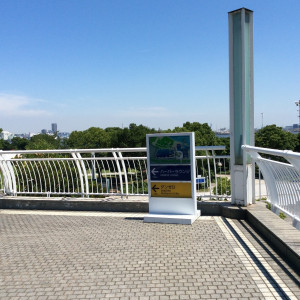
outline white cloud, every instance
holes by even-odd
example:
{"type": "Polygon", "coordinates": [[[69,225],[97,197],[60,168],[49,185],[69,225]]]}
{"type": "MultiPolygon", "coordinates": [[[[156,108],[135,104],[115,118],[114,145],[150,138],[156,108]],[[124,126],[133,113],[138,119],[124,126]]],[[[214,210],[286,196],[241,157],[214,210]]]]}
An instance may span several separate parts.
{"type": "Polygon", "coordinates": [[[44,100],[31,98],[24,96],[9,94],[0,93],[0,115],[7,116],[30,117],[51,115],[48,111],[39,108],[39,105],[44,102],[44,100]]]}

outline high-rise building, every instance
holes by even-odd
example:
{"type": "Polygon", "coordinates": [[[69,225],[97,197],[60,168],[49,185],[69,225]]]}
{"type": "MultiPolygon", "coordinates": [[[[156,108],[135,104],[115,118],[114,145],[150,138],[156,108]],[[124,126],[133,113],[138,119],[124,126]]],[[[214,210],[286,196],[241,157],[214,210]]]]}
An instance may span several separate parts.
{"type": "Polygon", "coordinates": [[[57,123],[52,123],[51,125],[52,133],[57,133],[57,123]]]}
{"type": "Polygon", "coordinates": [[[7,131],[2,131],[0,134],[0,138],[4,140],[9,140],[13,139],[14,135],[14,134],[7,131]]]}

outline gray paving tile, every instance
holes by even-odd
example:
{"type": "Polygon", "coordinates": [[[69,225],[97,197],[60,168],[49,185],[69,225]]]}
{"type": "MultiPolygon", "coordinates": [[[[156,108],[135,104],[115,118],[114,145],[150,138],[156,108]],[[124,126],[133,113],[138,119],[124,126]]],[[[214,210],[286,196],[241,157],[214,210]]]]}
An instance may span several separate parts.
{"type": "MultiPolygon", "coordinates": [[[[255,297],[263,299],[263,295],[241,257],[236,253],[234,243],[226,237],[215,219],[207,218],[197,221],[191,226],[167,224],[154,224],[144,223],[138,214],[134,217],[129,217],[111,214],[96,215],[64,214],[41,215],[40,214],[0,214],[1,241],[0,246],[1,272],[0,290],[5,299],[11,299],[15,297],[47,299],[141,299],[229,299],[233,297],[249,299],[255,297]]],[[[260,247],[260,241],[256,241],[242,223],[234,223],[256,247],[260,247]]],[[[292,288],[294,294],[298,293],[297,285],[291,283],[288,275],[283,271],[283,282],[292,288]]],[[[258,250],[263,256],[274,260],[273,256],[278,258],[275,253],[258,250]]],[[[271,265],[278,274],[282,270],[276,263],[271,265]]]]}

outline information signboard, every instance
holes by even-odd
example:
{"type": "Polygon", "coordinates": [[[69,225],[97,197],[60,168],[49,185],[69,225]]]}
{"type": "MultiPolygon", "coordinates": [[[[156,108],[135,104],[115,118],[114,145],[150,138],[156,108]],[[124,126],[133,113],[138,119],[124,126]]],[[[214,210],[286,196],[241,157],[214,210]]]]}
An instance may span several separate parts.
{"type": "MultiPolygon", "coordinates": [[[[172,133],[170,134],[151,134],[147,135],[147,152],[148,174],[149,208],[149,216],[143,220],[150,219],[152,214],[159,214],[160,217],[162,214],[171,215],[181,215],[190,216],[194,220],[199,214],[197,210],[196,195],[195,160],[195,150],[194,133],[172,133]]],[[[160,221],[163,218],[159,217],[160,221]]]]}

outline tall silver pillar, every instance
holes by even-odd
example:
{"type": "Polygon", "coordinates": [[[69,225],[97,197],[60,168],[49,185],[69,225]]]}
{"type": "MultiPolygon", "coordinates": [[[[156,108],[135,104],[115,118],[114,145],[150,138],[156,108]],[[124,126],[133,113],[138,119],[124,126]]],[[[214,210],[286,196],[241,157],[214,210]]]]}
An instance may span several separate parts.
{"type": "Polygon", "coordinates": [[[247,154],[243,154],[242,145],[254,145],[254,125],[253,68],[253,12],[247,8],[242,8],[229,13],[229,64],[230,98],[230,128],[231,182],[232,204],[245,205],[251,204],[254,200],[254,169],[251,163],[251,157],[247,154]]]}

